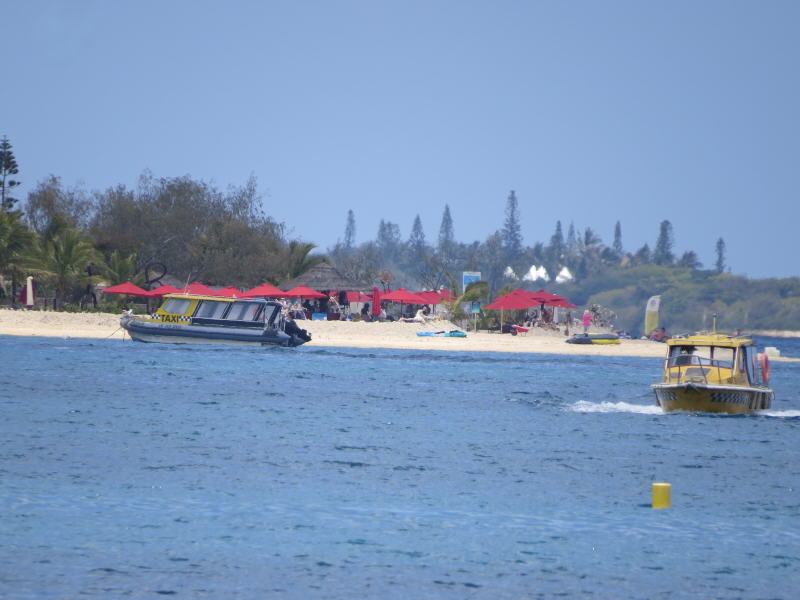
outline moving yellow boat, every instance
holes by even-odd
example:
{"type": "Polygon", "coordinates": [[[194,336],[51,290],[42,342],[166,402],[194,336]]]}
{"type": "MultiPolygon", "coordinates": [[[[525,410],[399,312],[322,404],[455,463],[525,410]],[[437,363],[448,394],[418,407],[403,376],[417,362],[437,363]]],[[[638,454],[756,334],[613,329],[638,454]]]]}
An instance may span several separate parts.
{"type": "Polygon", "coordinates": [[[775,393],[768,387],[769,371],[769,362],[766,355],[757,353],[757,349],[752,340],[746,337],[724,335],[715,332],[691,336],[672,338],[667,341],[668,353],[665,361],[662,382],[651,385],[655,393],[657,403],[666,412],[679,410],[717,413],[748,414],[753,411],[770,408],[775,393]]]}

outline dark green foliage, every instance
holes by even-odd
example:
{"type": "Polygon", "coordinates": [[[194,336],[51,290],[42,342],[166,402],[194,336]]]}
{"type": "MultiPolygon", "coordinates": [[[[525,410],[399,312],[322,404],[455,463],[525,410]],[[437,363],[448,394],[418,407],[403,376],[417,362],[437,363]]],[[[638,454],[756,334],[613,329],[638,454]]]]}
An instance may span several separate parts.
{"type": "Polygon", "coordinates": [[[655,264],[662,266],[667,266],[672,265],[674,261],[673,246],[673,231],[671,223],[667,220],[663,220],[660,225],[659,235],[654,249],[652,259],[655,264]]]}
{"type": "Polygon", "coordinates": [[[401,243],[401,236],[398,224],[382,220],[381,219],[376,239],[381,257],[381,263],[387,265],[396,262],[399,258],[401,243]]]}
{"type": "Polygon", "coordinates": [[[506,205],[506,213],[504,225],[502,230],[503,244],[505,252],[507,265],[512,265],[518,260],[522,247],[522,239],[518,203],[514,190],[510,190],[506,205]]]}
{"type": "Polygon", "coordinates": [[[694,251],[686,251],[677,262],[676,266],[683,268],[695,269],[699,269],[703,266],[697,255],[694,251]]]}
{"type": "Polygon", "coordinates": [[[644,319],[644,308],[648,297],[661,294],[661,322],[672,333],[688,333],[711,327],[711,314],[718,313],[718,328],[727,330],[800,329],[800,278],[752,280],[745,277],[684,268],[645,265],[631,268],[613,268],[576,284],[565,286],[561,289],[575,304],[584,305],[595,303],[610,307],[618,314],[617,327],[640,334],[644,319]]]}
{"type": "Polygon", "coordinates": [[[453,221],[448,203],[447,203],[444,209],[439,231],[438,244],[438,252],[440,260],[446,263],[453,255],[455,243],[453,221]]]}
{"type": "Polygon", "coordinates": [[[347,218],[343,246],[345,250],[352,250],[355,244],[356,229],[355,218],[352,209],[350,209],[347,214],[347,218]]]}
{"type": "Polygon", "coordinates": [[[18,166],[10,143],[7,137],[3,136],[0,140],[0,209],[7,212],[12,210],[17,200],[11,196],[11,190],[21,184],[21,182],[12,177],[18,174],[18,166]]]}
{"type": "Polygon", "coordinates": [[[425,251],[426,245],[425,235],[424,232],[419,214],[417,214],[414,220],[408,242],[408,245],[414,255],[420,255],[425,251]]]}
{"type": "Polygon", "coordinates": [[[59,177],[51,175],[39,183],[29,194],[25,206],[25,217],[29,225],[34,232],[41,233],[48,229],[53,219],[65,219],[73,227],[83,230],[88,228],[89,221],[95,210],[95,202],[82,188],[76,187],[67,189],[63,185],[59,177]]]}
{"type": "Polygon", "coordinates": [[[618,220],[615,225],[614,234],[614,238],[612,248],[618,257],[622,257],[623,253],[622,234],[621,224],[618,220]]]}
{"type": "Polygon", "coordinates": [[[297,263],[296,253],[283,238],[283,226],[263,214],[255,182],[252,178],[244,186],[222,193],[209,184],[186,177],[156,179],[145,172],[135,190],[129,190],[122,186],[111,188],[97,195],[97,206],[90,226],[99,248],[109,255],[115,249],[126,255],[136,252],[140,269],[152,261],[164,262],[169,273],[183,280],[202,279],[210,283],[224,285],[255,285],[266,280],[277,282],[292,271],[287,262],[297,263]]]}
{"type": "Polygon", "coordinates": [[[725,260],[725,256],[726,248],[724,240],[720,237],[717,241],[715,247],[716,257],[715,266],[717,273],[723,273],[726,267],[725,260]]]}

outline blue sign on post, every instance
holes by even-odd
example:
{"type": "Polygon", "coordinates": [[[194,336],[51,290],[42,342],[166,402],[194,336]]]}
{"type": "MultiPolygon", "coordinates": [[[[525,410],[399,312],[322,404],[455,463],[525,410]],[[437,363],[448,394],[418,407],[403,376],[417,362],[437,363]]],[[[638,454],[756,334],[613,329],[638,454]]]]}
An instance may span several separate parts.
{"type": "Polygon", "coordinates": [[[470,284],[481,280],[481,272],[467,271],[462,272],[462,294],[470,284]]]}

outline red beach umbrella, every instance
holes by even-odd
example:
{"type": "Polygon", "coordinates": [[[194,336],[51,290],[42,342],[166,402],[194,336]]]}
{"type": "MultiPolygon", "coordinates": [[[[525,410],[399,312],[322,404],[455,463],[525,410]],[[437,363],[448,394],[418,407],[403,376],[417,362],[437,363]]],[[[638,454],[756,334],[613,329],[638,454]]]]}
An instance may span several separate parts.
{"type": "Polygon", "coordinates": [[[451,302],[457,298],[453,294],[450,289],[441,289],[437,292],[444,301],[451,302]]]}
{"type": "Polygon", "coordinates": [[[504,310],[514,310],[527,309],[540,303],[531,298],[526,294],[521,294],[512,292],[503,296],[499,297],[493,302],[484,306],[485,309],[502,311],[500,320],[502,328],[504,310]]]}
{"type": "Polygon", "coordinates": [[[539,301],[539,303],[544,305],[568,308],[577,308],[574,304],[570,303],[566,298],[543,290],[539,290],[536,292],[529,292],[522,290],[517,290],[518,293],[526,294],[533,299],[539,301]]]}
{"type": "Polygon", "coordinates": [[[437,304],[442,303],[443,299],[440,294],[436,291],[424,291],[420,292],[417,292],[417,295],[425,300],[425,304],[437,304]]]}
{"type": "Polygon", "coordinates": [[[242,297],[242,293],[237,287],[229,286],[215,291],[215,295],[223,297],[227,297],[238,298],[242,297]]]}
{"type": "Polygon", "coordinates": [[[372,301],[371,312],[372,316],[379,316],[381,312],[380,303],[381,299],[380,292],[378,287],[373,287],[372,301]]]}
{"type": "Polygon", "coordinates": [[[298,286],[282,294],[286,297],[295,298],[300,298],[319,299],[324,298],[327,296],[322,293],[312,289],[305,286],[298,286]]]}
{"type": "Polygon", "coordinates": [[[485,309],[494,310],[517,310],[530,308],[539,304],[539,302],[524,295],[511,293],[497,298],[491,303],[484,306],[485,309]]]}
{"type": "Polygon", "coordinates": [[[551,306],[574,309],[578,307],[573,304],[563,297],[557,300],[554,300],[547,305],[551,306]]]}
{"type": "Polygon", "coordinates": [[[165,284],[153,289],[149,291],[148,294],[151,297],[162,297],[167,294],[174,293],[179,293],[182,291],[170,285],[165,284]]]}
{"type": "Polygon", "coordinates": [[[109,287],[102,290],[103,293],[121,294],[135,296],[147,297],[151,295],[151,293],[129,281],[124,283],[109,287]]]}
{"type": "Polygon", "coordinates": [[[371,300],[370,296],[361,292],[357,291],[347,291],[346,296],[347,302],[355,303],[356,302],[366,302],[371,300]]]}
{"type": "Polygon", "coordinates": [[[267,282],[265,282],[258,286],[244,292],[241,297],[247,298],[260,297],[285,297],[286,292],[267,282]]]}
{"type": "Polygon", "coordinates": [[[404,304],[427,304],[426,299],[403,288],[400,288],[396,290],[383,295],[382,300],[396,302],[404,304]]]}
{"type": "Polygon", "coordinates": [[[212,296],[216,294],[215,290],[199,282],[193,282],[181,290],[180,291],[184,293],[199,295],[208,295],[212,296]]]}

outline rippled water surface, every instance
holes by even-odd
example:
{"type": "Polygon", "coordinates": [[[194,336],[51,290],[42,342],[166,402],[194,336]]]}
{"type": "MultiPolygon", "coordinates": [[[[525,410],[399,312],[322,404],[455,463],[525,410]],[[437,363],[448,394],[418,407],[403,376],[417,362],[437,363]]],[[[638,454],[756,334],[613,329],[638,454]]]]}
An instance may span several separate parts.
{"type": "MultiPolygon", "coordinates": [[[[764,415],[741,417],[659,413],[648,386],[659,377],[659,359],[329,349],[310,346],[294,349],[195,348],[103,340],[0,338],[0,509],[0,596],[11,598],[147,598],[163,595],[197,598],[539,598],[588,596],[599,598],[795,598],[800,583],[800,363],[773,363],[774,407],[764,415]],[[651,482],[672,483],[672,509],[650,509],[651,482]]],[[[789,355],[800,356],[796,341],[764,340],[789,355]]]]}

